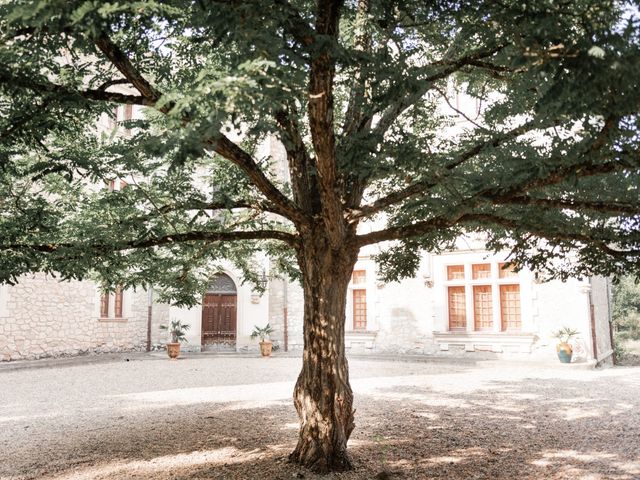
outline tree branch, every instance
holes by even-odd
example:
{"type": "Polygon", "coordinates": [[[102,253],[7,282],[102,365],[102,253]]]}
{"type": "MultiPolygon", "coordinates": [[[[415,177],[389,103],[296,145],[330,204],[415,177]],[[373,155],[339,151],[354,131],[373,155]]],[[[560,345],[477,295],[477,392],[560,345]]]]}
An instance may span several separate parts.
{"type": "Polygon", "coordinates": [[[364,246],[381,242],[394,240],[398,240],[423,235],[441,229],[449,228],[456,224],[464,215],[461,214],[452,218],[436,217],[428,220],[407,225],[390,227],[383,230],[376,231],[366,234],[356,236],[356,243],[360,248],[364,246]]]}
{"type": "MultiPolygon", "coordinates": [[[[249,209],[259,213],[262,212],[277,213],[276,207],[267,202],[244,200],[223,200],[211,202],[191,201],[183,204],[173,203],[163,205],[156,208],[157,213],[166,214],[171,212],[188,211],[198,210],[199,211],[209,210],[216,211],[239,209],[249,209]]],[[[129,218],[123,217],[119,223],[132,222],[143,222],[147,220],[156,218],[156,213],[129,218]]]]}
{"type": "Polygon", "coordinates": [[[149,106],[154,104],[142,96],[129,95],[113,92],[104,91],[103,89],[91,90],[74,90],[62,85],[49,82],[39,82],[34,80],[13,76],[5,72],[0,71],[0,82],[10,86],[24,88],[36,93],[47,94],[57,94],[62,96],[71,98],[78,97],[93,101],[103,101],[124,104],[131,104],[149,106]]]}
{"type": "Polygon", "coordinates": [[[445,60],[439,61],[425,67],[421,67],[420,70],[426,70],[441,65],[445,66],[442,70],[438,72],[426,77],[420,81],[422,85],[420,89],[405,88],[400,90],[407,93],[387,108],[376,125],[372,130],[372,134],[378,136],[382,137],[385,133],[402,113],[412,106],[428,92],[436,81],[443,79],[478,60],[494,55],[506,47],[501,45],[494,48],[475,52],[455,60],[447,61],[445,60]]]}
{"type": "Polygon", "coordinates": [[[538,237],[553,240],[579,241],[594,244],[594,235],[569,232],[562,232],[554,231],[551,235],[540,228],[532,228],[524,224],[521,219],[517,220],[502,217],[495,214],[481,213],[458,213],[448,217],[438,217],[404,226],[396,226],[362,235],[357,236],[357,243],[359,247],[380,242],[406,239],[431,233],[441,229],[450,228],[456,225],[467,224],[495,225],[518,231],[526,231],[538,237]]]}
{"type": "Polygon", "coordinates": [[[592,210],[600,213],[626,215],[640,215],[640,204],[613,202],[609,203],[601,201],[589,201],[570,199],[566,200],[553,198],[538,198],[527,196],[516,196],[506,199],[491,199],[490,201],[497,205],[512,205],[533,206],[546,208],[567,209],[576,211],[583,210],[592,210]]]}
{"type": "Polygon", "coordinates": [[[105,90],[110,87],[116,85],[123,85],[130,84],[130,81],[126,79],[113,79],[108,81],[107,81],[100,85],[97,89],[97,90],[101,91],[105,90]]]}
{"type": "Polygon", "coordinates": [[[317,213],[319,210],[318,186],[315,178],[311,173],[311,161],[302,137],[296,115],[295,106],[291,105],[289,110],[282,109],[276,112],[275,117],[282,133],[282,142],[286,150],[291,183],[295,202],[304,211],[310,213],[317,213]],[[290,115],[291,110],[294,116],[290,115]]]}
{"type": "Polygon", "coordinates": [[[157,102],[161,98],[161,93],[146,80],[136,69],[123,51],[115,44],[111,40],[104,32],[101,32],[95,40],[96,45],[111,62],[134,87],[140,92],[142,96],[146,98],[153,103],[157,102]]]}
{"type": "MultiPolygon", "coordinates": [[[[365,79],[363,79],[362,65],[360,63],[353,76],[349,96],[348,106],[345,116],[345,122],[342,129],[343,136],[348,136],[354,133],[360,125],[362,117],[362,102],[366,92],[365,79]]],[[[370,51],[371,45],[371,37],[367,30],[368,15],[370,8],[370,0],[358,0],[355,25],[355,51],[360,53],[370,51]]]]}
{"type": "Polygon", "coordinates": [[[316,33],[305,19],[301,16],[299,11],[286,0],[274,0],[281,10],[287,13],[287,21],[284,26],[286,31],[290,33],[296,40],[306,47],[313,45],[315,41],[316,33]]]}
{"type": "Polygon", "coordinates": [[[132,240],[115,244],[76,244],[72,243],[48,244],[0,244],[0,251],[9,250],[35,251],[45,253],[53,253],[67,249],[72,249],[78,247],[91,249],[97,251],[121,251],[157,247],[182,243],[205,241],[210,242],[254,240],[276,240],[281,241],[295,248],[298,246],[299,240],[296,235],[278,230],[260,230],[254,231],[211,232],[200,231],[180,233],[142,240],[132,240]]]}
{"type": "Polygon", "coordinates": [[[424,192],[438,185],[446,174],[474,157],[487,148],[495,148],[510,140],[518,137],[540,126],[532,121],[531,121],[478,144],[462,153],[443,167],[442,172],[433,180],[429,182],[416,182],[408,186],[401,190],[396,191],[369,204],[352,211],[349,216],[349,220],[353,221],[373,215],[388,207],[407,199],[413,196],[424,192]]]}
{"type": "MultiPolygon", "coordinates": [[[[358,244],[362,246],[382,241],[395,240],[407,237],[423,235],[439,228],[447,228],[466,221],[477,221],[494,218],[487,214],[479,214],[459,213],[450,217],[439,217],[405,226],[396,226],[364,235],[358,236],[358,244]]],[[[507,204],[520,197],[521,193],[528,189],[522,185],[513,189],[513,196],[509,195],[497,197],[474,195],[455,208],[460,212],[467,212],[483,200],[500,204],[507,204]]],[[[582,177],[612,172],[622,168],[619,162],[610,162],[606,164],[594,165],[591,169],[583,168],[577,176],[582,177]]],[[[617,204],[612,207],[612,213],[623,213],[629,215],[640,214],[640,206],[617,204]]],[[[565,179],[566,175],[553,175],[548,176],[547,181],[534,182],[539,186],[547,186],[565,179]]],[[[592,202],[584,202],[584,208],[596,208],[597,205],[592,202]]],[[[515,228],[519,225],[513,221],[509,224],[504,223],[501,225],[515,228]]],[[[531,233],[538,234],[530,229],[523,228],[531,233]]],[[[502,217],[493,216],[497,219],[502,217]]],[[[577,202],[572,205],[577,206],[577,202]]]]}
{"type": "Polygon", "coordinates": [[[254,185],[275,205],[278,210],[277,212],[298,224],[306,222],[306,217],[294,203],[288,198],[272,183],[250,155],[221,133],[218,139],[205,141],[213,150],[239,167],[247,176],[254,185]]]}
{"type": "Polygon", "coordinates": [[[490,198],[499,201],[506,201],[529,192],[560,183],[572,174],[579,178],[609,173],[625,168],[631,168],[638,167],[637,159],[639,152],[618,152],[625,155],[633,154],[636,158],[636,163],[612,161],[604,163],[593,163],[589,157],[603,148],[606,144],[610,132],[616,127],[619,117],[612,115],[606,119],[602,128],[591,144],[578,156],[581,162],[560,166],[544,177],[535,177],[504,190],[497,189],[493,187],[475,193],[469,200],[480,197],[490,198]]]}
{"type": "Polygon", "coordinates": [[[492,214],[470,214],[463,217],[461,221],[484,223],[482,224],[491,223],[516,231],[525,231],[539,238],[543,238],[552,241],[557,241],[580,242],[585,245],[594,245],[601,250],[613,256],[624,256],[628,255],[635,256],[640,255],[640,249],[618,250],[608,245],[615,242],[607,239],[598,239],[592,234],[586,234],[566,231],[562,232],[554,231],[551,235],[540,228],[531,228],[523,225],[520,220],[509,219],[492,214]]]}
{"type": "MultiPolygon", "coordinates": [[[[297,223],[304,222],[304,217],[299,210],[266,176],[250,155],[220,132],[216,136],[216,138],[207,140],[203,143],[209,146],[216,152],[239,167],[262,193],[278,207],[278,213],[297,223]]],[[[95,41],[97,46],[125,77],[128,81],[138,89],[154,106],[163,94],[149,83],[135,68],[129,60],[126,54],[102,31],[95,41]]],[[[163,113],[168,113],[175,105],[170,102],[158,109],[163,113]]],[[[188,123],[189,119],[185,116],[185,122],[188,123]]]]}

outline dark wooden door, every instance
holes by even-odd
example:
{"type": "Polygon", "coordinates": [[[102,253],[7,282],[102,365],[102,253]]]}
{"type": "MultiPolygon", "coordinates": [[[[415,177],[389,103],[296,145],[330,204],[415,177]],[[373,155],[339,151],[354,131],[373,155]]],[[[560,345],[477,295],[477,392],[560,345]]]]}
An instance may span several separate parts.
{"type": "Polygon", "coordinates": [[[202,345],[235,345],[236,340],[237,322],[237,296],[226,294],[213,294],[209,293],[205,295],[202,307],[202,345]]]}

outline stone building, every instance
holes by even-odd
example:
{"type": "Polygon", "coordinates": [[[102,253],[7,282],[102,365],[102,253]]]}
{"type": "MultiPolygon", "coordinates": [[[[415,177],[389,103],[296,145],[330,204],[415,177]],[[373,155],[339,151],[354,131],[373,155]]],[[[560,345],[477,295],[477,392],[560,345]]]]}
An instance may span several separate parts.
{"type": "MultiPolygon", "coordinates": [[[[479,239],[461,239],[455,251],[437,255],[426,254],[415,278],[388,284],[378,282],[373,257],[378,250],[373,245],[362,251],[353,274],[347,301],[346,346],[350,352],[433,354],[462,354],[478,351],[540,356],[554,355],[553,331],[567,325],[579,331],[577,359],[607,360],[612,354],[609,280],[600,278],[539,283],[532,272],[524,270],[517,273],[502,268],[507,256],[488,253],[479,239]]],[[[242,351],[257,349],[257,342],[249,337],[254,326],[263,326],[268,322],[276,329],[273,338],[283,350],[302,350],[302,291],[298,283],[270,278],[265,295],[258,295],[249,285],[241,283],[239,273],[228,267],[224,272],[214,275],[200,305],[187,309],[153,302],[153,290],[117,291],[109,296],[102,296],[97,285],[91,282],[60,282],[41,274],[23,277],[17,286],[0,286],[0,360],[10,360],[85,353],[140,350],[161,345],[168,337],[158,326],[177,319],[189,324],[186,349],[242,351]]],[[[276,160],[274,167],[282,178],[287,178],[286,156],[282,144],[270,137],[261,147],[261,157],[269,156],[276,160]]],[[[119,110],[118,119],[125,120],[136,116],[138,107],[119,110]]],[[[98,131],[115,127],[106,116],[101,119],[98,131]]]]}
{"type": "MultiPolygon", "coordinates": [[[[517,272],[504,268],[505,255],[489,253],[479,244],[437,255],[424,255],[418,274],[413,278],[386,284],[377,280],[375,262],[370,251],[362,251],[352,276],[347,300],[346,347],[349,352],[368,353],[442,354],[452,355],[473,352],[490,352],[528,357],[553,358],[557,341],[552,335],[562,327],[571,327],[580,333],[573,342],[576,346],[575,360],[609,361],[612,354],[611,329],[610,281],[600,277],[578,280],[539,282],[531,271],[523,270],[517,272]]],[[[302,289],[294,282],[286,285],[286,302],[283,293],[283,281],[274,281],[270,293],[269,322],[277,329],[274,338],[291,349],[302,349],[302,289]]]]}
{"type": "MultiPolygon", "coordinates": [[[[425,255],[415,278],[386,284],[378,281],[371,250],[363,251],[354,270],[347,300],[346,345],[349,352],[463,355],[477,351],[553,358],[556,341],[552,333],[565,325],[578,331],[576,360],[607,360],[612,354],[610,322],[610,292],[608,279],[598,278],[540,283],[530,271],[504,269],[504,256],[488,253],[479,242],[451,252],[437,255],[425,255]]],[[[175,307],[153,301],[153,291],[138,290],[102,295],[98,285],[89,281],[60,282],[43,274],[24,276],[17,285],[0,287],[0,358],[5,361],[77,354],[144,350],[148,347],[157,348],[167,341],[167,335],[159,326],[177,318],[190,325],[184,348],[190,350],[257,351],[257,342],[249,337],[254,326],[263,326],[268,322],[275,328],[273,339],[282,350],[298,351],[302,350],[302,291],[299,283],[270,278],[266,293],[260,295],[247,284],[242,284],[238,273],[229,268],[213,276],[201,303],[193,308],[175,307]]]]}

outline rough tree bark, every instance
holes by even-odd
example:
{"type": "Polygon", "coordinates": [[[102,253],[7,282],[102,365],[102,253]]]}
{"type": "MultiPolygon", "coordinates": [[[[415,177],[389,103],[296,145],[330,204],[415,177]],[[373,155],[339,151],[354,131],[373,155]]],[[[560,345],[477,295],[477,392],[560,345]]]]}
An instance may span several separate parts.
{"type": "Polygon", "coordinates": [[[300,420],[299,440],[290,460],[318,472],[350,470],[352,466],[347,451],[347,442],[354,426],[353,396],[349,381],[344,339],[346,298],[350,277],[357,258],[358,250],[352,235],[337,249],[330,246],[326,236],[316,232],[309,234],[297,254],[303,277],[304,303],[304,357],[303,366],[294,390],[294,401],[300,420]]]}

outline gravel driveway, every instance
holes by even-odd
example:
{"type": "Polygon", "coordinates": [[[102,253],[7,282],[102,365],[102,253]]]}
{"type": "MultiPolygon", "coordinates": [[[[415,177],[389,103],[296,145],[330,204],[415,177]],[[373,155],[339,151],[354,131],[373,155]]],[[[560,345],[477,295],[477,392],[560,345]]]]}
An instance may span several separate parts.
{"type": "MultiPolygon", "coordinates": [[[[301,360],[297,358],[244,358],[200,355],[172,362],[162,358],[145,356],[89,364],[79,361],[43,368],[9,369],[0,367],[0,479],[282,479],[319,477],[285,462],[286,455],[295,445],[298,421],[290,397],[301,360]]],[[[457,479],[640,479],[640,367],[621,367],[604,370],[578,370],[566,365],[537,366],[490,361],[441,361],[413,362],[352,359],[350,363],[356,400],[356,428],[349,444],[356,470],[323,478],[366,479],[378,478],[457,479]]]]}

